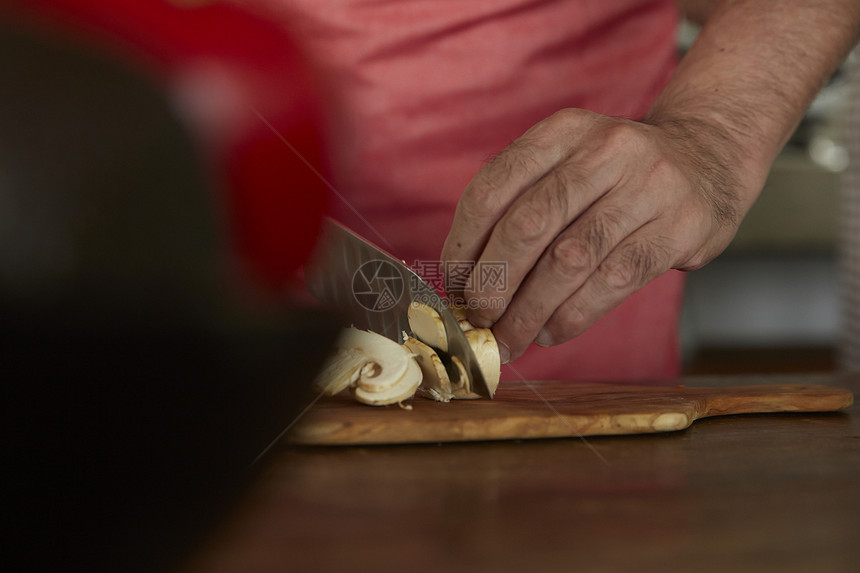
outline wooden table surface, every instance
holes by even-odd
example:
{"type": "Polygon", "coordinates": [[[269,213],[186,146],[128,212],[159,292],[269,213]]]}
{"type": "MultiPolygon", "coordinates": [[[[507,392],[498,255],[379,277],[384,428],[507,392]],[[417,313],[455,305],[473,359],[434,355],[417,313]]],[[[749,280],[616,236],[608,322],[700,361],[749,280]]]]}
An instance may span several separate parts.
{"type": "MultiPolygon", "coordinates": [[[[701,420],[685,431],[663,434],[461,444],[359,447],[282,447],[267,473],[207,547],[195,555],[182,573],[239,573],[279,571],[469,571],[801,571],[854,572],[860,570],[860,409],[857,404],[842,413],[746,415],[701,420]]],[[[816,383],[846,386],[860,396],[860,376],[804,375],[800,376],[687,378],[683,384],[705,386],[769,383],[816,383]]]]}

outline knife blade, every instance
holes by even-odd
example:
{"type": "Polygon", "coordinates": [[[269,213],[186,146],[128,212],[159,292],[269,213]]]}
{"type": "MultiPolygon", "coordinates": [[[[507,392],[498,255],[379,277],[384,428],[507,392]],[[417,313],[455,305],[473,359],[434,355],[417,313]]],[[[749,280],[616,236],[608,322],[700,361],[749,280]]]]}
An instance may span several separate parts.
{"type": "Polygon", "coordinates": [[[402,332],[412,335],[408,320],[408,308],[414,300],[429,305],[438,312],[443,322],[448,340],[450,355],[455,356],[462,362],[470,378],[471,389],[482,397],[492,399],[492,395],[481,372],[476,358],[446,300],[426,281],[406,264],[327,216],[324,220],[321,238],[315,252],[305,269],[305,281],[310,294],[320,301],[344,313],[356,327],[375,332],[402,343],[402,332]]]}

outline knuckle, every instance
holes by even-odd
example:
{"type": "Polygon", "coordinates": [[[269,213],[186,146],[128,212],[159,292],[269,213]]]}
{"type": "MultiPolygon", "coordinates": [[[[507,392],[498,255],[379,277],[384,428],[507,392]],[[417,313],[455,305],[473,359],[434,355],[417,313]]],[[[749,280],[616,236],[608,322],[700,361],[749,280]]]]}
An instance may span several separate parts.
{"type": "Polygon", "coordinates": [[[500,187],[512,180],[521,180],[532,176],[541,169],[540,150],[535,138],[523,136],[513,142],[505,149],[498,154],[482,169],[481,174],[485,180],[489,181],[496,187],[500,187]]]}
{"type": "Polygon", "coordinates": [[[533,126],[526,132],[523,139],[527,139],[535,147],[543,152],[560,159],[572,150],[571,139],[575,139],[580,135],[591,130],[595,124],[601,122],[601,116],[590,111],[576,108],[568,108],[558,110],[533,126]]]}
{"type": "Polygon", "coordinates": [[[551,126],[564,125],[568,125],[579,120],[580,114],[575,108],[563,108],[550,115],[545,121],[545,123],[551,126]]]}
{"type": "Polygon", "coordinates": [[[512,193],[519,187],[537,178],[542,169],[539,149],[529,140],[521,138],[497,155],[483,168],[477,174],[465,189],[460,204],[468,218],[481,219],[489,218],[503,210],[512,193]]]}
{"type": "Polygon", "coordinates": [[[626,121],[614,121],[605,125],[603,129],[603,137],[606,147],[613,152],[619,152],[623,150],[628,150],[632,148],[640,148],[644,142],[644,134],[634,123],[626,121]]]}
{"type": "Polygon", "coordinates": [[[648,174],[652,180],[657,180],[663,182],[671,182],[676,185],[681,185],[683,180],[683,176],[677,165],[667,157],[663,155],[658,155],[652,160],[648,174]]]}
{"type": "Polygon", "coordinates": [[[529,200],[535,202],[546,216],[565,221],[569,220],[570,200],[570,193],[584,184],[571,167],[564,166],[554,169],[548,173],[534,186],[533,191],[529,196],[529,200]]]}
{"type": "Polygon", "coordinates": [[[611,238],[622,233],[627,226],[626,222],[629,217],[629,215],[620,210],[608,208],[602,209],[593,216],[585,229],[586,241],[591,248],[597,252],[604,253],[609,250],[611,238]]]}
{"type": "Polygon", "coordinates": [[[618,252],[608,257],[600,266],[600,271],[607,285],[614,290],[629,292],[635,291],[657,276],[661,272],[668,269],[672,251],[654,240],[649,242],[632,242],[620,248],[618,252]]]}
{"type": "Polygon", "coordinates": [[[505,244],[516,249],[528,248],[539,245],[542,241],[548,225],[548,218],[545,210],[540,205],[533,201],[523,201],[514,205],[500,223],[500,231],[505,244]]]}
{"type": "Polygon", "coordinates": [[[596,115],[589,111],[577,108],[563,108],[555,112],[546,119],[548,123],[555,126],[566,127],[570,127],[578,125],[587,117],[592,117],[596,115]]]}
{"type": "Polygon", "coordinates": [[[569,236],[561,238],[554,243],[549,251],[549,263],[554,273],[568,279],[572,279],[581,276],[593,267],[593,256],[588,244],[583,242],[576,237],[569,236]]]}
{"type": "Polygon", "coordinates": [[[508,176],[520,173],[530,174],[540,169],[541,165],[538,154],[538,146],[536,141],[531,138],[525,137],[521,137],[510,144],[503,155],[508,176]]]}
{"type": "Polygon", "coordinates": [[[641,183],[643,187],[651,190],[655,193],[659,193],[664,198],[686,192],[690,187],[682,170],[673,159],[661,154],[654,154],[649,160],[647,167],[641,172],[641,183]]]}
{"type": "Polygon", "coordinates": [[[623,229],[624,225],[625,214],[612,209],[605,209],[588,220],[580,234],[560,237],[549,250],[548,254],[550,263],[555,273],[567,278],[573,278],[592,271],[613,245],[613,237],[618,235],[618,229],[623,229]]]}
{"type": "Polygon", "coordinates": [[[631,243],[621,249],[617,255],[608,257],[600,266],[600,271],[607,285],[614,290],[625,291],[634,290],[644,284],[651,273],[651,269],[653,265],[651,254],[641,243],[631,243]]]}
{"type": "Polygon", "coordinates": [[[482,171],[468,186],[462,197],[460,204],[461,208],[465,211],[465,215],[471,219],[479,219],[484,218],[498,211],[502,205],[500,189],[496,179],[492,176],[482,171]]]}
{"type": "Polygon", "coordinates": [[[636,268],[627,261],[617,258],[611,258],[603,262],[600,267],[601,272],[607,285],[615,290],[630,290],[636,282],[636,278],[638,273],[636,268]]]}
{"type": "Polygon", "coordinates": [[[573,167],[568,165],[564,165],[551,171],[544,176],[540,182],[540,187],[543,191],[544,202],[547,209],[556,209],[566,213],[567,209],[567,192],[573,189],[576,185],[581,183],[584,178],[578,175],[573,167]]]}

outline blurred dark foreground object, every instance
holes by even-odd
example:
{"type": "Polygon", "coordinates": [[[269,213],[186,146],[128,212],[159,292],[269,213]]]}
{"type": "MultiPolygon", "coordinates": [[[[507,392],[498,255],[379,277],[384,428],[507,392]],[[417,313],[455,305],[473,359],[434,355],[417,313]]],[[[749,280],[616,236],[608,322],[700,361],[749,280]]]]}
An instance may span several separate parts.
{"type": "Polygon", "coordinates": [[[263,464],[253,462],[291,421],[307,399],[307,388],[334,336],[337,325],[322,313],[238,288],[224,241],[223,218],[191,140],[154,87],[114,62],[11,27],[0,22],[0,366],[6,495],[5,569],[17,571],[160,571],[174,568],[229,509],[263,464]]]}

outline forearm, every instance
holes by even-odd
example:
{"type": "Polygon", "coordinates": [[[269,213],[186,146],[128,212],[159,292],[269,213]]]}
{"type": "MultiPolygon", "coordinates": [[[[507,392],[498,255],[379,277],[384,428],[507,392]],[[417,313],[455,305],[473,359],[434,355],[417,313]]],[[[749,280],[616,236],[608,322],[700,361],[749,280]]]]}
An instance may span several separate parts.
{"type": "Polygon", "coordinates": [[[760,191],[774,157],[785,144],[814,97],[857,40],[860,29],[860,3],[856,0],[787,0],[766,2],[761,0],[725,0],[716,4],[698,38],[680,64],[673,78],[653,106],[646,119],[648,123],[677,126],[679,136],[697,139],[690,153],[695,153],[696,144],[708,150],[708,156],[698,160],[728,163],[734,180],[724,182],[726,193],[735,195],[740,214],[744,213],[760,191]]]}

